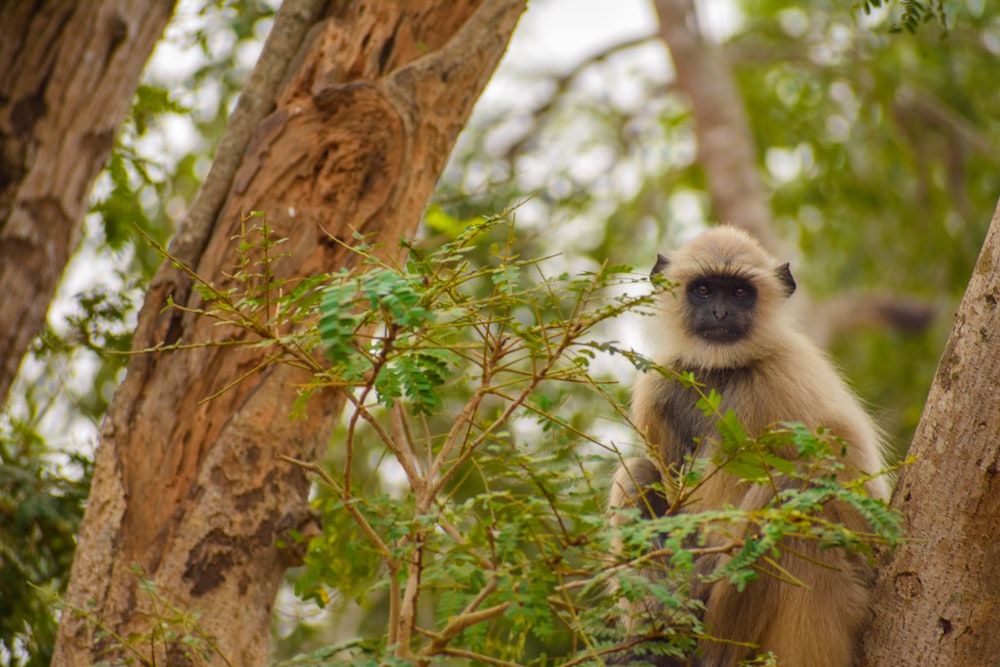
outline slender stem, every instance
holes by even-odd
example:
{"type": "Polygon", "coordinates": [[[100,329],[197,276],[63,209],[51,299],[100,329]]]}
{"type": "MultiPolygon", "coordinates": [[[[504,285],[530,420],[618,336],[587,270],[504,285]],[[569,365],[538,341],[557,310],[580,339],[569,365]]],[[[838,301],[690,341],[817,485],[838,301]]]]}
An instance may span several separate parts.
{"type": "Polygon", "coordinates": [[[400,600],[398,593],[394,595],[393,600],[399,599],[399,612],[394,624],[399,627],[395,655],[400,658],[407,659],[413,655],[410,643],[416,622],[417,602],[419,597],[422,568],[424,536],[422,534],[414,538],[415,545],[413,561],[410,566],[405,589],[400,600]]]}
{"type": "MultiPolygon", "coordinates": [[[[599,575],[590,579],[583,579],[570,582],[556,587],[556,591],[573,590],[588,587],[606,580],[610,578],[615,574],[624,570],[635,569],[645,563],[657,559],[675,555],[675,550],[668,548],[663,548],[644,553],[636,557],[609,567],[601,571],[599,575]]],[[[686,550],[696,558],[706,555],[730,553],[743,545],[743,540],[731,540],[725,544],[715,547],[694,548],[686,550]]]]}
{"type": "Polygon", "coordinates": [[[390,411],[391,424],[393,429],[394,437],[401,454],[405,456],[406,461],[401,463],[405,469],[409,468],[413,470],[415,476],[422,477],[420,473],[421,463],[414,446],[414,437],[402,403],[397,402],[390,411]],[[408,462],[408,466],[403,464],[408,462]]]}
{"type": "Polygon", "coordinates": [[[336,480],[317,464],[305,461],[281,454],[276,454],[277,458],[297,466],[316,475],[332,488],[337,491],[340,496],[345,508],[375,547],[377,551],[390,567],[396,562],[392,555],[391,550],[357,508],[353,498],[346,493],[345,487],[336,480]]]}
{"type": "Polygon", "coordinates": [[[397,575],[398,571],[390,569],[390,582],[389,601],[390,605],[387,643],[388,647],[399,646],[401,642],[400,635],[400,602],[401,598],[400,591],[400,586],[397,575]]]}
{"type": "Polygon", "coordinates": [[[439,652],[440,655],[462,658],[471,661],[480,662],[501,667],[524,667],[518,663],[514,663],[472,652],[458,649],[449,648],[439,652]]]}

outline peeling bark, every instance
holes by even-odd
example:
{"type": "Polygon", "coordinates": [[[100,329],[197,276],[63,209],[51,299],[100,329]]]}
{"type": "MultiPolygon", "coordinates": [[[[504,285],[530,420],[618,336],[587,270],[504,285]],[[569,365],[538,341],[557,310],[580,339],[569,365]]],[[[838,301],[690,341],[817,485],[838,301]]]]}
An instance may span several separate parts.
{"type": "Polygon", "coordinates": [[[875,593],[874,621],[864,643],[864,665],[916,665],[950,667],[957,665],[993,665],[1000,654],[1000,610],[996,594],[1000,587],[1000,444],[1000,335],[996,317],[1000,293],[1000,210],[998,206],[941,360],[909,453],[916,461],[902,470],[891,504],[905,515],[907,540],[879,572],[875,593]]]}
{"type": "MultiPolygon", "coordinates": [[[[102,430],[93,485],[67,598],[76,608],[95,600],[93,614],[122,636],[145,633],[156,619],[131,567],[137,563],[162,596],[182,609],[202,611],[201,626],[232,665],[264,664],[273,600],[286,568],[298,561],[295,552],[277,546],[293,529],[307,533],[312,520],[307,504],[308,484],[300,470],[275,459],[280,454],[315,462],[322,455],[343,402],[332,395],[314,396],[303,419],[289,418],[304,372],[276,364],[254,372],[264,360],[262,349],[234,346],[134,356],[102,430]],[[242,377],[230,390],[205,401],[242,377]]],[[[326,236],[349,239],[354,230],[371,236],[387,259],[397,254],[397,239],[411,236],[461,128],[499,60],[525,4],[524,0],[393,2],[370,0],[352,3],[332,2],[316,21],[303,23],[300,46],[272,103],[273,111],[256,127],[217,215],[190,218],[172,247],[200,274],[225,290],[236,257],[232,240],[246,212],[263,211],[276,236],[289,239],[281,251],[292,255],[272,265],[276,280],[332,271],[352,265],[353,256],[326,236]]],[[[168,298],[193,309],[204,305],[181,272],[164,265],[148,291],[135,334],[135,349],[148,349],[164,342],[240,341],[248,334],[178,310],[163,310],[168,298]]],[[[95,627],[65,613],[55,658],[59,665],[84,665],[122,652],[94,640],[95,627]]],[[[286,0],[275,26],[299,4],[286,0]]]]}
{"type": "Polygon", "coordinates": [[[49,305],[70,256],[76,249],[91,187],[110,154],[116,132],[126,116],[143,67],[173,12],[174,0],[135,3],[82,0],[78,2],[12,2],[0,4],[0,308],[6,325],[0,330],[0,399],[5,401],[28,346],[43,327],[49,305]]]}

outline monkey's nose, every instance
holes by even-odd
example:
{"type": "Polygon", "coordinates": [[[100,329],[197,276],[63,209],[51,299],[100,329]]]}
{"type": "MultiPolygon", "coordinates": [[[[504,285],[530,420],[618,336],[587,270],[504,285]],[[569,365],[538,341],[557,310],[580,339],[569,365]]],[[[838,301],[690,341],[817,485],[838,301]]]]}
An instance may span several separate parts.
{"type": "Polygon", "coordinates": [[[728,315],[727,310],[713,310],[716,319],[720,321],[725,320],[728,315]]]}

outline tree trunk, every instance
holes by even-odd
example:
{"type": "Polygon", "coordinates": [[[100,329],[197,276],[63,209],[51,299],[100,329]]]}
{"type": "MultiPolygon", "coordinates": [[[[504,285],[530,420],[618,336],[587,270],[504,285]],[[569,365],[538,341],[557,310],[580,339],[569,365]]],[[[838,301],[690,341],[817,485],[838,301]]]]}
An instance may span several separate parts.
{"type": "MultiPolygon", "coordinates": [[[[314,461],[321,457],[343,404],[331,394],[312,397],[302,418],[289,418],[305,374],[288,366],[270,365],[261,370],[266,349],[243,346],[211,346],[133,357],[102,430],[93,483],[67,596],[72,609],[87,609],[91,621],[65,610],[54,664],[83,665],[124,653],[111,636],[98,634],[94,619],[120,637],[141,637],[134,647],[146,654],[154,644],[158,664],[173,664],[180,648],[151,634],[157,619],[150,595],[139,589],[134,564],[156,584],[156,595],[180,609],[201,612],[199,626],[229,663],[242,666],[264,663],[274,598],[285,571],[298,557],[278,542],[292,543],[290,531],[309,529],[308,482],[300,470],[276,460],[278,454],[314,461]]],[[[261,60],[280,42],[301,47],[281,80],[271,113],[259,124],[241,161],[216,215],[190,214],[171,251],[223,290],[235,284],[227,277],[237,260],[233,236],[239,233],[244,214],[262,210],[276,237],[288,237],[280,252],[292,254],[272,265],[276,280],[333,271],[353,264],[352,255],[330,237],[349,240],[354,230],[381,244],[384,256],[395,254],[399,237],[411,236],[461,128],[504,51],[525,0],[430,0],[420,3],[382,1],[332,2],[318,20],[310,17],[311,8],[327,3],[285,0],[261,60]]],[[[193,309],[205,306],[182,272],[165,264],[149,289],[133,342],[138,351],[162,344],[244,340],[248,334],[189,313],[164,308],[168,299],[193,309]]]]}
{"type": "Polygon", "coordinates": [[[865,666],[910,665],[950,667],[995,665],[1000,652],[1000,608],[997,595],[1000,583],[1000,438],[1000,329],[997,325],[997,304],[1000,299],[1000,211],[998,207],[944,351],[909,454],[917,460],[903,469],[891,503],[906,517],[906,542],[878,574],[874,623],[864,642],[865,666]]]}
{"type": "Polygon", "coordinates": [[[670,51],[679,88],[690,97],[697,143],[698,161],[704,170],[715,214],[721,223],[742,227],[756,237],[770,252],[781,255],[782,247],[773,230],[769,195],[759,175],[754,141],[742,99],[733,76],[719,48],[708,40],[699,30],[694,0],[653,0],[659,20],[661,37],[670,51]]]}
{"type": "Polygon", "coordinates": [[[173,12],[174,0],[143,2],[111,2],[100,0],[82,0],[78,2],[9,2],[0,4],[0,310],[5,320],[0,332],[0,400],[5,401],[28,346],[44,325],[47,310],[71,253],[75,251],[92,185],[111,152],[116,132],[127,114],[144,65],[173,12]]]}

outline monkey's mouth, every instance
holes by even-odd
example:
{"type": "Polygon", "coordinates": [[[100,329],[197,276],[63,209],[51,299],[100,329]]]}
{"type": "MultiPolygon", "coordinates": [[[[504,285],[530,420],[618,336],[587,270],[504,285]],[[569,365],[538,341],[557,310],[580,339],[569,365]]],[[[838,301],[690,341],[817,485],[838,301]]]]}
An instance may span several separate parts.
{"type": "Polygon", "coordinates": [[[709,342],[723,344],[736,342],[742,338],[743,334],[742,330],[736,328],[722,327],[717,327],[707,328],[700,328],[697,333],[703,339],[709,342]]]}

